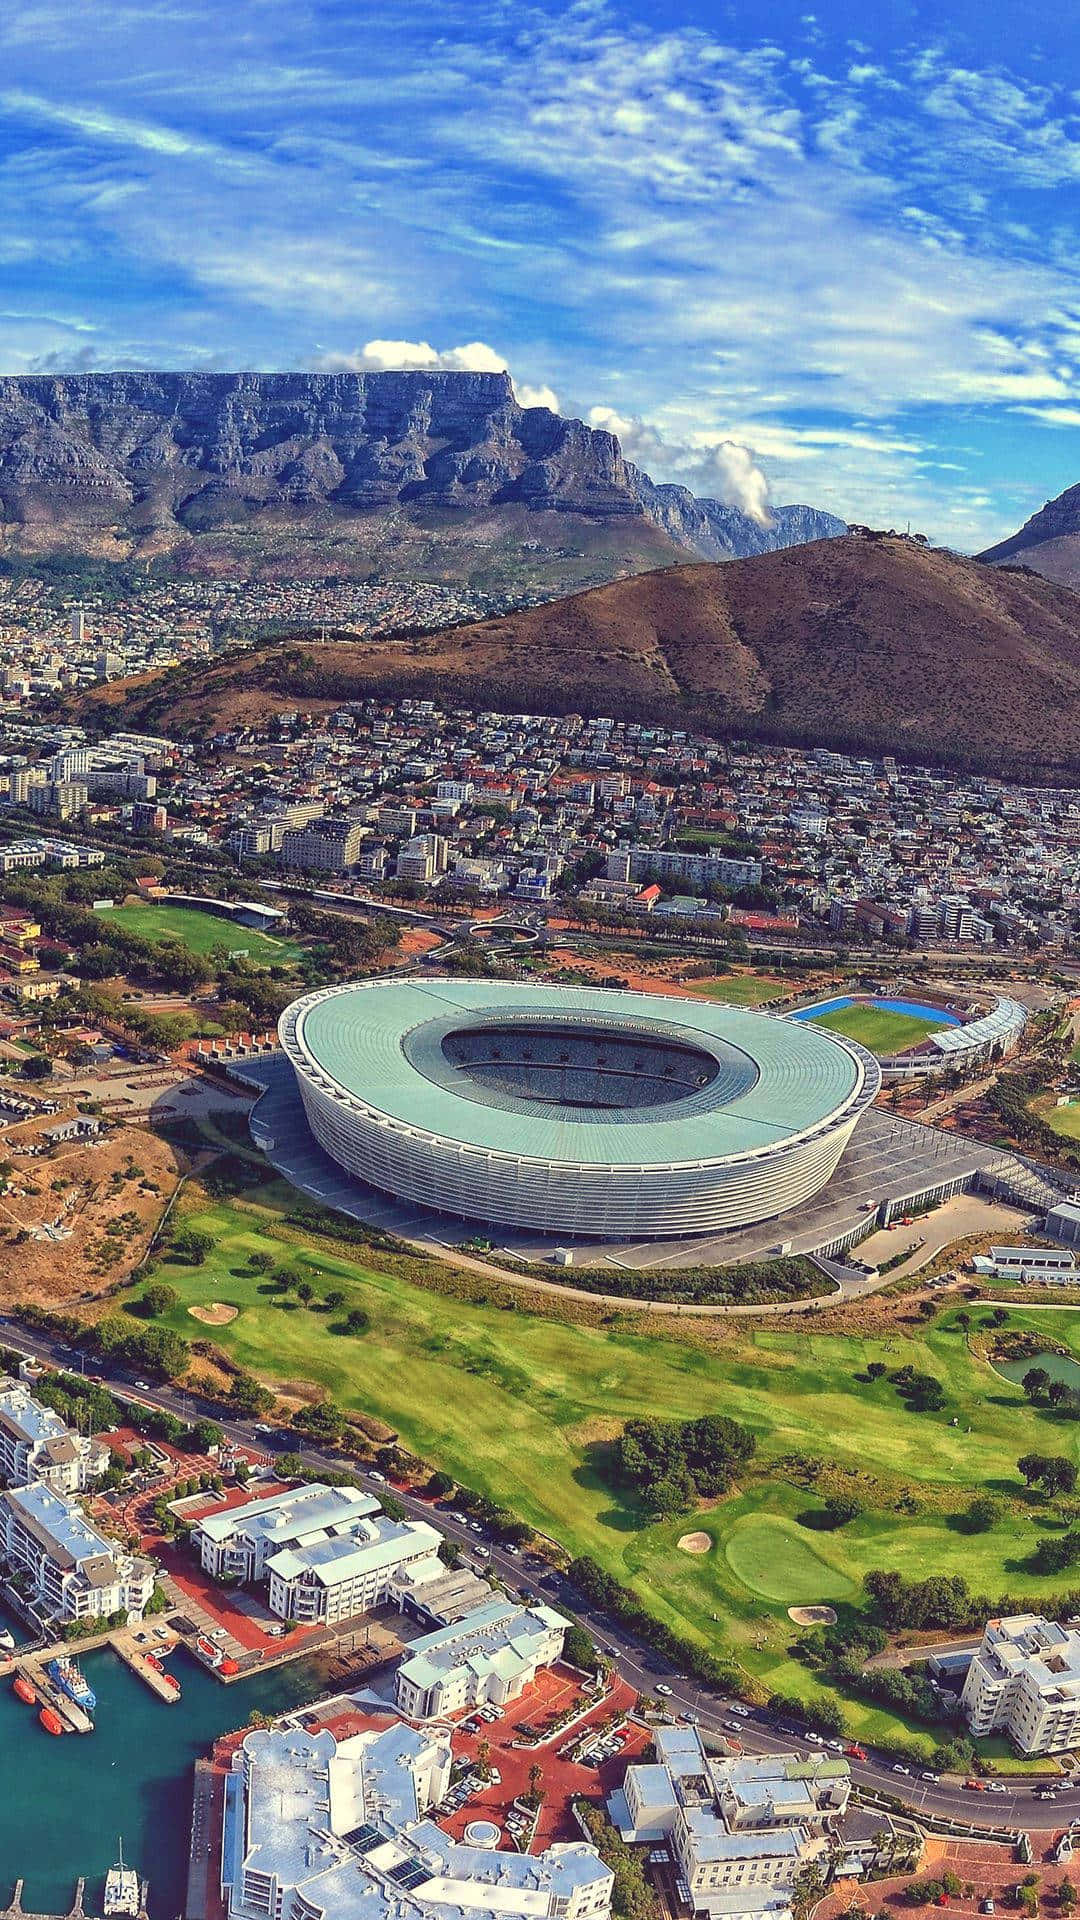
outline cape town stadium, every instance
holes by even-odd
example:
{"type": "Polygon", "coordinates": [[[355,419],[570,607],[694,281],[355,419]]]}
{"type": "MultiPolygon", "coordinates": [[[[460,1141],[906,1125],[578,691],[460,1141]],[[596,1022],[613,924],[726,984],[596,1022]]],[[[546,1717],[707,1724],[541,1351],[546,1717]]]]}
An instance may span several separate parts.
{"type": "Polygon", "coordinates": [[[575,1235],[659,1237],[723,1230],[769,1219],[805,1202],[826,1183],[881,1081],[877,1062],[864,1048],[820,1027],[710,1002],[619,991],[445,978],[349,983],[312,992],[293,1003],[282,1016],[278,1037],[294,1069],[310,1129],[329,1156],[358,1179],[399,1198],[469,1220],[575,1235]]]}

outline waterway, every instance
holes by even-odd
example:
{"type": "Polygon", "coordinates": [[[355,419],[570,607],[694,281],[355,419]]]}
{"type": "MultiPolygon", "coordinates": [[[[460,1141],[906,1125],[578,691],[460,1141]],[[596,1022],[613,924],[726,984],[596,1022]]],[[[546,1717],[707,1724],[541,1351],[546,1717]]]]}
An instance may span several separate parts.
{"type": "Polygon", "coordinates": [[[0,1683],[0,1907],[9,1900],[16,1878],[25,1878],[23,1905],[30,1912],[66,1914],[78,1875],[87,1876],[86,1907],[100,1915],[104,1876],[116,1858],[118,1834],[123,1836],[125,1858],[150,1880],[150,1912],[155,1920],[174,1920],[183,1908],[189,1852],[192,1768],[218,1735],[244,1724],[253,1710],[279,1714],[324,1690],[318,1662],[301,1661],[226,1688],[181,1651],[169,1660],[184,1689],[179,1705],[165,1705],[108,1649],[87,1655],[81,1663],[98,1701],[93,1735],[52,1738],[39,1727],[35,1710],[18,1702],[7,1683],[0,1683]]]}

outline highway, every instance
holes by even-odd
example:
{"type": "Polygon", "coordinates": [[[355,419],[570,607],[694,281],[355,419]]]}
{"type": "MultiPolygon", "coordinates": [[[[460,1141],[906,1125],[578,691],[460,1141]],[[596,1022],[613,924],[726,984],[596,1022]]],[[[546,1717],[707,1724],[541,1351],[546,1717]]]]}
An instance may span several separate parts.
{"type": "MultiPolygon", "coordinates": [[[[665,1711],[694,1718],[702,1729],[735,1740],[748,1753],[805,1751],[817,1747],[842,1749],[840,1742],[816,1740],[759,1709],[750,1709],[685,1676],[603,1614],[590,1607],[564,1577],[533,1556],[510,1552],[429,1502],[393,1491],[408,1513],[433,1525],[460,1547],[479,1573],[493,1569],[509,1589],[541,1599],[582,1623],[636,1691],[656,1697],[659,1685],[671,1690],[662,1696],[665,1711]],[[478,1544],[487,1548],[487,1558],[476,1558],[478,1544]]],[[[895,1800],[916,1816],[952,1819],[983,1828],[1061,1828],[1080,1818],[1080,1785],[1062,1781],[1053,1802],[1039,1799],[1025,1777],[1017,1776],[1000,1790],[971,1791],[949,1777],[939,1778],[900,1768],[889,1756],[867,1749],[867,1760],[849,1759],[853,1781],[861,1790],[895,1800]]],[[[289,1428],[263,1432],[250,1420],[229,1420],[218,1404],[169,1385],[137,1387],[129,1370],[93,1356],[92,1368],[58,1336],[28,1330],[0,1314],[0,1344],[62,1370],[89,1373],[125,1402],[163,1409],[188,1422],[203,1416],[219,1423],[228,1438],[267,1453],[300,1452],[307,1467],[339,1469],[356,1465],[344,1457],[310,1448],[289,1428]]]]}

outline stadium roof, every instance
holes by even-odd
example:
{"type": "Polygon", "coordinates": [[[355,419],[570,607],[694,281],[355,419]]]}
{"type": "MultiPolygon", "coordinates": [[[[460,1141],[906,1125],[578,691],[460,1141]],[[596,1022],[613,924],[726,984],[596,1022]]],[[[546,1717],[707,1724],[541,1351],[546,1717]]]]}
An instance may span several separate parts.
{"type": "Polygon", "coordinates": [[[693,1163],[771,1151],[784,1141],[828,1123],[864,1089],[871,1098],[878,1072],[863,1049],[826,1029],[708,1001],[585,988],[434,978],[375,982],[321,990],[294,1004],[282,1019],[283,1041],[314,1067],[348,1107],[375,1111],[400,1126],[480,1149],[554,1163],[619,1164],[693,1163]],[[591,1112],[494,1094],[446,1061],[440,1043],[447,1034],[495,1019],[581,1023],[615,1039],[637,1033],[710,1052],[721,1068],[709,1084],[661,1105],[591,1112]]]}

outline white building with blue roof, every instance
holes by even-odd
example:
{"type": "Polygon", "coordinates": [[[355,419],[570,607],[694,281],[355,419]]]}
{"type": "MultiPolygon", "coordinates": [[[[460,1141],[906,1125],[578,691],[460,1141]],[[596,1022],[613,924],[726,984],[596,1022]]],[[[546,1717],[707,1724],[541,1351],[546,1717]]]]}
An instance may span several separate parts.
{"type": "Polygon", "coordinates": [[[98,1533],[77,1504],[40,1481],[24,1488],[9,1490],[0,1496],[0,1553],[29,1576],[39,1612],[59,1620],[105,1619],[121,1611],[138,1620],[153,1594],[155,1578],[153,1564],[128,1552],[98,1533]]]}
{"type": "Polygon", "coordinates": [[[707,1755],[697,1728],[666,1726],[655,1729],[656,1761],[627,1768],[624,1786],[609,1799],[608,1810],[624,1841],[669,1849],[690,1906],[719,1920],[787,1920],[800,1867],[830,1853],[831,1838],[846,1810],[851,1786],[847,1761],[832,1756],[764,1755],[720,1759],[707,1755]]]}
{"type": "Polygon", "coordinates": [[[554,1610],[543,1605],[524,1606],[499,1595],[454,1624],[445,1626],[413,1642],[408,1655],[396,1670],[395,1697],[399,1710],[417,1720],[445,1717],[479,1705],[503,1705],[519,1696],[534,1679],[539,1669],[553,1664],[561,1655],[568,1622],[554,1610]]]}
{"type": "Polygon", "coordinates": [[[221,1892],[229,1920],[530,1920],[607,1920],[615,1876],[585,1841],[553,1845],[537,1856],[468,1845],[450,1838],[428,1815],[450,1784],[451,1751],[447,1735],[417,1731],[397,1721],[385,1729],[358,1734],[339,1743],[330,1732],[312,1734],[292,1729],[252,1731],[236,1754],[226,1788],[221,1861],[221,1892]]]}
{"type": "Polygon", "coordinates": [[[111,1454],[103,1441],[74,1432],[54,1409],[37,1400],[20,1380],[0,1376],[0,1476],[10,1486],[20,1486],[40,1479],[60,1493],[84,1492],[109,1466],[111,1454]]]}

